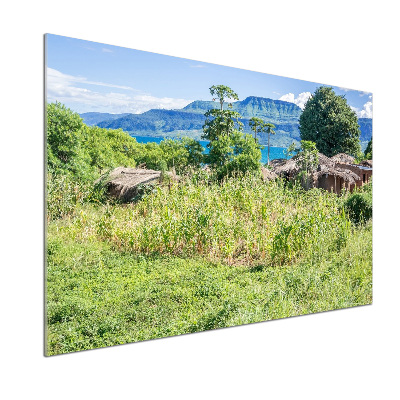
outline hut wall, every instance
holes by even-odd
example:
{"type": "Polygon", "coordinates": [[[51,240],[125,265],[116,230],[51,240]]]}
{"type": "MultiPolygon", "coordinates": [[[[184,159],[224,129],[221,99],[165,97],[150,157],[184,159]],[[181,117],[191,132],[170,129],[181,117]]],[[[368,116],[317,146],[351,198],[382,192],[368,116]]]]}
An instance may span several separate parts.
{"type": "Polygon", "coordinates": [[[345,169],[347,169],[355,173],[359,176],[359,180],[356,181],[356,186],[359,187],[363,185],[368,182],[372,175],[372,169],[368,170],[360,168],[356,165],[338,163],[337,162],[336,166],[345,169]]]}
{"type": "Polygon", "coordinates": [[[328,174],[321,175],[318,179],[317,187],[320,188],[324,189],[328,191],[333,192],[340,195],[343,188],[353,190],[355,185],[350,185],[349,183],[345,182],[343,178],[336,176],[332,175],[328,173],[328,174]]]}
{"type": "Polygon", "coordinates": [[[338,182],[335,182],[335,177],[331,175],[327,174],[323,174],[325,175],[321,175],[318,179],[318,188],[322,188],[328,191],[337,193],[336,192],[336,188],[338,187],[338,182]],[[335,185],[336,183],[336,187],[335,185]]]}

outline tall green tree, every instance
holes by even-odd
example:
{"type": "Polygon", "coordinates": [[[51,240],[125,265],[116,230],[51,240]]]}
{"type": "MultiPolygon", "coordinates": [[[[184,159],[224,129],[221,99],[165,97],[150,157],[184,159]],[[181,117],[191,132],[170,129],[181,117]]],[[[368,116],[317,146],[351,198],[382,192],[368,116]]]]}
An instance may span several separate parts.
{"type": "Polygon", "coordinates": [[[206,156],[206,161],[214,171],[220,180],[227,176],[248,172],[255,173],[260,172],[260,166],[261,152],[259,142],[255,142],[251,135],[243,133],[243,125],[240,121],[241,115],[233,110],[224,110],[223,107],[226,98],[239,100],[237,95],[231,88],[220,85],[210,87],[210,92],[212,96],[217,96],[220,103],[220,109],[211,109],[205,113],[206,120],[203,129],[203,138],[209,140],[208,146],[209,152],[206,156]]]}
{"type": "Polygon", "coordinates": [[[250,129],[251,128],[254,132],[254,140],[257,141],[257,133],[261,133],[265,131],[265,122],[261,119],[256,117],[252,117],[249,122],[250,129]]]}
{"type": "Polygon", "coordinates": [[[228,110],[210,109],[205,114],[206,119],[203,128],[203,133],[202,138],[207,140],[212,141],[216,140],[222,136],[227,136],[231,132],[236,129],[242,131],[243,127],[243,123],[238,119],[242,116],[237,112],[232,110],[228,110]]]}
{"type": "Polygon", "coordinates": [[[275,135],[275,133],[276,133],[274,129],[276,128],[274,124],[270,123],[266,123],[265,128],[268,135],[268,156],[267,161],[269,166],[270,162],[270,134],[275,135]]]}
{"type": "MultiPolygon", "coordinates": [[[[222,112],[224,103],[227,99],[235,100],[239,100],[237,93],[227,86],[223,85],[214,85],[209,89],[212,96],[218,98],[218,99],[220,103],[220,109],[222,112]]],[[[213,101],[217,100],[214,97],[213,101]]]]}
{"type": "Polygon", "coordinates": [[[254,132],[254,138],[257,143],[257,133],[266,132],[268,135],[268,166],[270,162],[270,135],[275,133],[274,128],[275,130],[275,125],[266,122],[261,119],[256,117],[252,117],[249,122],[249,124],[251,128],[254,132]]]}
{"type": "Polygon", "coordinates": [[[302,141],[303,140],[315,142],[318,151],[329,157],[342,152],[356,156],[360,151],[360,132],[357,115],[349,106],[344,96],[336,95],[332,87],[328,87],[320,86],[307,102],[299,120],[300,124],[299,128],[302,141]]]}

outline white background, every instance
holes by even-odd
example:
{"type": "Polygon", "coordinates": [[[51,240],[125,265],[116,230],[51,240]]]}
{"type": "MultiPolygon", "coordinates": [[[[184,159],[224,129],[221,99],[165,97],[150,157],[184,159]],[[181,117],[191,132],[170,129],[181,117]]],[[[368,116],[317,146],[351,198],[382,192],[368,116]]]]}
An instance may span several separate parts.
{"type": "Polygon", "coordinates": [[[399,211],[399,130],[400,102],[398,13],[390,1],[251,1],[110,1],[53,1],[18,1],[3,3],[1,13],[1,162],[2,176],[1,201],[1,351],[2,383],[0,391],[4,399],[154,399],[238,398],[305,399],[400,399],[399,378],[399,244],[398,235],[399,211]],[[374,305],[252,325],[48,358],[43,357],[43,226],[42,221],[43,133],[43,36],[45,32],[181,57],[374,92],[374,305]]]}

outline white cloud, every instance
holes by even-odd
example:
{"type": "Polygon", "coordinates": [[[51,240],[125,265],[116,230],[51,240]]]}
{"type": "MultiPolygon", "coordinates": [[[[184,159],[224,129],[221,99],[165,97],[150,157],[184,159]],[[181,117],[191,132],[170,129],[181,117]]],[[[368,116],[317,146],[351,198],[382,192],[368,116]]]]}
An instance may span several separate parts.
{"type": "Polygon", "coordinates": [[[364,104],[363,108],[359,113],[359,117],[362,118],[372,118],[372,103],[373,102],[369,101],[368,102],[364,104]]]}
{"type": "Polygon", "coordinates": [[[293,93],[289,93],[284,95],[279,98],[279,100],[290,102],[295,104],[301,108],[303,110],[306,103],[311,96],[312,94],[309,92],[301,92],[296,98],[293,93]]]}
{"type": "Polygon", "coordinates": [[[89,81],[83,77],[78,77],[65,74],[57,70],[47,67],[47,82],[48,86],[58,86],[58,87],[71,85],[73,83],[77,83],[93,85],[109,87],[128,90],[134,90],[133,88],[126,86],[117,85],[106,83],[93,81],[89,81]]]}
{"type": "Polygon", "coordinates": [[[293,93],[289,93],[287,94],[286,94],[280,97],[279,100],[285,101],[293,103],[295,102],[295,97],[293,93]]]}
{"type": "MultiPolygon", "coordinates": [[[[369,101],[365,103],[362,110],[359,110],[358,108],[351,106],[350,106],[353,111],[356,112],[358,118],[372,118],[373,112],[373,110],[372,101],[369,101]]],[[[371,95],[370,98],[372,97],[371,95]]]]}
{"type": "Polygon", "coordinates": [[[65,74],[52,68],[47,68],[47,100],[50,102],[59,101],[79,112],[93,111],[115,113],[141,113],[153,109],[180,109],[188,104],[193,100],[180,99],[165,97],[161,98],[142,93],[128,86],[123,86],[100,82],[90,81],[83,77],[78,77],[65,74]],[[88,89],[81,85],[89,85],[113,88],[125,91],[125,93],[111,91],[106,93],[88,89]]]}
{"type": "Polygon", "coordinates": [[[114,53],[112,52],[114,51],[108,48],[102,48],[102,52],[110,53],[114,53]]]}

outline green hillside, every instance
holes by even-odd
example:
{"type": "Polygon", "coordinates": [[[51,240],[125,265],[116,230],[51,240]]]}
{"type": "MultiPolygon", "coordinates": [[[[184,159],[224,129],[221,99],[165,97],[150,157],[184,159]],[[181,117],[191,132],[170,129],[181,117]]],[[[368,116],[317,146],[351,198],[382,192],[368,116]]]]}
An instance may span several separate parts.
{"type": "MultiPolygon", "coordinates": [[[[204,115],[207,110],[220,106],[217,102],[196,100],[180,110],[153,109],[141,114],[122,114],[88,113],[80,114],[86,124],[111,129],[122,129],[133,136],[166,137],[173,137],[188,136],[198,140],[202,135],[202,129],[205,119],[204,115]]],[[[243,100],[232,103],[232,110],[239,112],[244,117],[240,120],[244,125],[244,131],[250,133],[249,122],[250,117],[258,117],[272,123],[276,126],[276,135],[271,137],[271,146],[286,147],[294,142],[298,145],[300,138],[299,125],[298,121],[302,111],[297,105],[289,102],[259,97],[251,96],[243,100]]],[[[372,119],[360,118],[359,122],[361,131],[360,140],[365,147],[372,136],[372,119]]],[[[267,144],[266,134],[260,134],[259,139],[261,144],[267,144]]]]}

